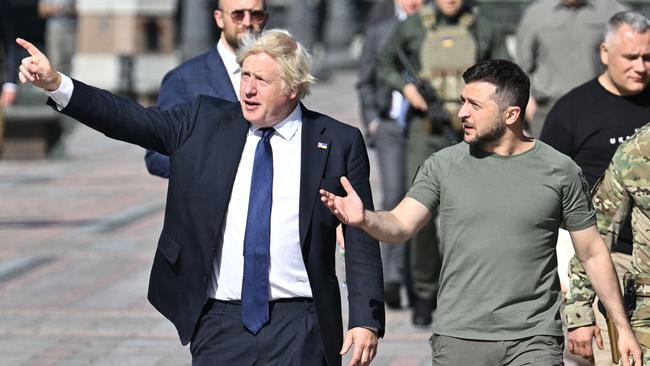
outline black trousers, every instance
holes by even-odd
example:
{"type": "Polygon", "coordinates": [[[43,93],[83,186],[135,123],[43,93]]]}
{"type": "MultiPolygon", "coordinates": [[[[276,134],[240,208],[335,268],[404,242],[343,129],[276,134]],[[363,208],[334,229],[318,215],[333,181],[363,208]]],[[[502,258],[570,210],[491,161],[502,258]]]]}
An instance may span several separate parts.
{"type": "Polygon", "coordinates": [[[190,345],[192,357],[192,366],[239,365],[243,366],[250,365],[327,365],[322,345],[322,341],[315,308],[312,299],[289,299],[270,302],[270,321],[254,336],[241,324],[241,307],[240,303],[211,300],[207,303],[190,345]]]}

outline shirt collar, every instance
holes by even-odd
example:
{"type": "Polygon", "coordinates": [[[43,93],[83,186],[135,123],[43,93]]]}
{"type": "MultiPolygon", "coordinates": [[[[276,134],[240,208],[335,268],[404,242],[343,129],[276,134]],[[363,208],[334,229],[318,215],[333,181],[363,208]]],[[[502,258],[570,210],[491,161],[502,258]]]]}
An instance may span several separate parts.
{"type": "Polygon", "coordinates": [[[219,39],[217,45],[217,49],[226,69],[229,74],[236,74],[240,72],[240,67],[236,60],[236,54],[234,53],[224,45],[222,39],[219,39]]]}
{"type": "MultiPolygon", "coordinates": [[[[275,134],[281,137],[286,140],[290,140],[299,133],[302,122],[302,112],[299,102],[292,112],[284,119],[272,127],[275,129],[275,134]]],[[[252,124],[249,130],[249,134],[255,134],[260,128],[253,125],[252,124]]]]}

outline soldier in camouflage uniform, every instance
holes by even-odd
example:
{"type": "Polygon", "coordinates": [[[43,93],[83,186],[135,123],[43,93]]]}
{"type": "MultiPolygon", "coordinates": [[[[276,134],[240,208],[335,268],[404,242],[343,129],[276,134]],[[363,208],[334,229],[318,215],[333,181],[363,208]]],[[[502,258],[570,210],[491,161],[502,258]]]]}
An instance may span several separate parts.
{"type": "MultiPolygon", "coordinates": [[[[414,111],[423,111],[428,108],[423,97],[405,75],[406,68],[397,55],[400,49],[423,80],[430,82],[441,98],[456,128],[460,131],[460,120],[456,117],[460,107],[459,96],[463,86],[462,74],[465,69],[479,61],[498,58],[508,58],[503,33],[496,23],[478,15],[477,9],[471,6],[464,0],[436,0],[399,24],[378,59],[377,74],[382,82],[391,88],[402,92],[414,111]]],[[[439,266],[435,220],[431,220],[410,242],[410,266],[414,290],[417,298],[413,315],[413,323],[418,326],[428,326],[431,322],[431,312],[438,287],[437,281],[439,266]]],[[[450,144],[439,132],[432,129],[431,122],[423,119],[419,113],[409,113],[407,132],[407,186],[412,181],[420,165],[433,153],[450,144]]]]}
{"type": "MultiPolygon", "coordinates": [[[[549,114],[540,139],[571,158],[581,167],[588,183],[593,187],[606,170],[618,146],[650,121],[650,65],[650,22],[644,14],[634,11],[625,11],[614,15],[609,20],[605,37],[601,47],[601,59],[606,68],[600,76],[574,89],[559,100],[549,114]]],[[[582,316],[583,308],[570,303],[568,307],[569,315],[567,319],[569,350],[586,358],[593,358],[597,366],[612,366],[606,322],[597,310],[594,314],[602,336],[604,349],[592,347],[593,332],[590,327],[583,327],[590,316],[582,316]],[[580,319],[574,314],[581,314],[580,319]]],[[[618,232],[617,241],[611,245],[611,255],[620,279],[631,269],[633,239],[629,214],[627,219],[618,232]]],[[[562,248],[570,247],[569,243],[558,242],[558,261],[562,264],[562,248]]],[[[568,270],[568,262],[572,254],[567,253],[561,270],[568,270]]],[[[570,292],[581,291],[583,284],[568,287],[570,292]]],[[[570,294],[570,298],[575,298],[577,294],[570,294]]],[[[568,272],[566,277],[568,285],[568,272]]]]}
{"type": "MultiPolygon", "coordinates": [[[[637,282],[636,290],[637,298],[631,321],[636,336],[644,351],[644,364],[650,365],[650,189],[650,123],[618,148],[609,167],[604,176],[595,186],[593,201],[597,214],[597,225],[600,233],[610,247],[616,240],[620,227],[631,207],[632,215],[633,245],[632,272],[637,282]]],[[[566,321],[574,324],[593,324],[595,320],[591,305],[595,296],[588,279],[579,261],[574,257],[570,263],[571,285],[577,288],[570,293],[565,311],[566,321]]],[[[592,325],[594,334],[599,333],[599,327],[592,325]]]]}

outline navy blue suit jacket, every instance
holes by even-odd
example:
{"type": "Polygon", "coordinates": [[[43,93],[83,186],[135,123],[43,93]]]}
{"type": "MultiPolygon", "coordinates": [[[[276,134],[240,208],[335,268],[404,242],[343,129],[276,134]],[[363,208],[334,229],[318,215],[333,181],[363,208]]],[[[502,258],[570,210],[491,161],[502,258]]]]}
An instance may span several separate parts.
{"type": "MultiPolygon", "coordinates": [[[[176,325],[182,344],[189,342],[208,296],[208,287],[213,268],[213,261],[222,232],[235,177],[250,125],[243,117],[239,103],[226,101],[207,96],[200,96],[192,103],[170,111],[143,107],[125,98],[74,81],[74,90],[71,100],[63,112],[110,137],[132,143],[170,156],[171,169],[163,229],[158,244],[151,273],[148,297],[153,306],[176,325]]],[[[321,331],[323,349],[330,365],[339,365],[341,361],[339,353],[343,339],[339,282],[335,273],[335,231],[339,222],[320,201],[318,190],[323,188],[340,195],[346,194],[339,182],[341,176],[347,176],[367,208],[373,208],[369,180],[369,162],[360,130],[321,114],[310,111],[303,106],[300,185],[299,200],[299,231],[302,254],[309,279],[321,331]]],[[[350,227],[345,229],[346,251],[345,258],[349,308],[349,328],[361,326],[376,328],[383,336],[385,319],[384,313],[382,268],[378,242],[359,229],[350,227]]]]}
{"type": "MultiPolygon", "coordinates": [[[[163,79],[160,90],[157,106],[164,110],[170,110],[191,102],[201,95],[207,95],[230,101],[237,101],[237,97],[224,64],[215,45],[211,51],[198,56],[187,61],[167,73],[163,79]]],[[[150,174],[165,178],[169,177],[170,166],[169,157],[152,150],[147,150],[145,157],[145,163],[150,174]]]]}

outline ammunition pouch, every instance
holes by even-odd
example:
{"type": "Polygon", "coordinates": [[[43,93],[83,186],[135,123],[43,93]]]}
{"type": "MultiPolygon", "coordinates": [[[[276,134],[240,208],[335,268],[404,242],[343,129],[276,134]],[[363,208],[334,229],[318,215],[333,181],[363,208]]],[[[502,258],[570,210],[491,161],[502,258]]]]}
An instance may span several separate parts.
{"type": "Polygon", "coordinates": [[[464,85],[463,74],[465,70],[477,62],[478,44],[473,31],[477,16],[474,9],[463,12],[453,24],[442,24],[437,21],[435,6],[423,6],[418,13],[425,31],[424,39],[419,50],[419,78],[425,82],[423,86],[435,92],[438,103],[434,106],[427,100],[429,107],[435,115],[428,114],[427,118],[431,120],[431,128],[432,134],[442,135],[451,144],[455,144],[461,140],[463,130],[461,122],[457,115],[461,105],[458,100],[464,85]],[[442,112],[447,115],[445,119],[435,118],[442,112]]]}

